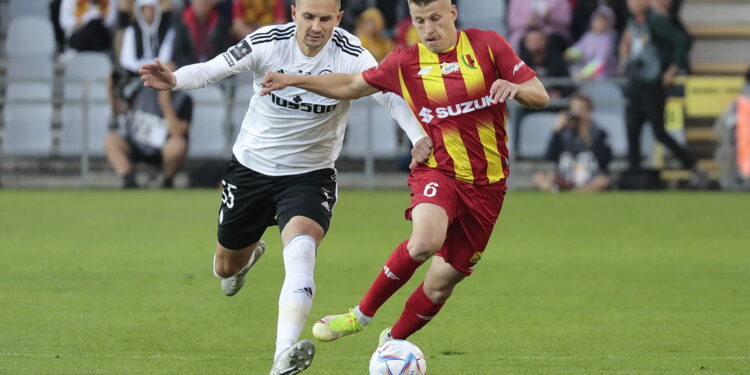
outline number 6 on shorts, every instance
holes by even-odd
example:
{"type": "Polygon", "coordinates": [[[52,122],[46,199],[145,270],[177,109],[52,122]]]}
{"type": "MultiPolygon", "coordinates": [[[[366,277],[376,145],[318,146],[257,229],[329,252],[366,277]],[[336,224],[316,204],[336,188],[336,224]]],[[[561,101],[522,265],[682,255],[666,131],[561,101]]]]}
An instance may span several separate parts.
{"type": "Polygon", "coordinates": [[[425,186],[425,188],[423,192],[423,195],[427,197],[434,197],[437,193],[437,189],[439,186],[436,182],[431,182],[425,186]]]}

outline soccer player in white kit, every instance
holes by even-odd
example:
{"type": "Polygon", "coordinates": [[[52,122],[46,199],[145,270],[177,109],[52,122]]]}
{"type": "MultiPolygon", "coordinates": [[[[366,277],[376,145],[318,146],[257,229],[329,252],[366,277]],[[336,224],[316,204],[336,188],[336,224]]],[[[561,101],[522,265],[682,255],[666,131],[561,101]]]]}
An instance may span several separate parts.
{"type": "MultiPolygon", "coordinates": [[[[214,272],[221,280],[222,291],[230,297],[242,288],[246,274],[264,253],[265,245],[260,239],[267,227],[278,223],[284,248],[285,279],[280,294],[276,349],[270,375],[294,375],[309,367],[314,355],[314,345],[308,340],[297,341],[310,310],[315,289],[313,277],[316,249],[326,233],[337,197],[335,162],[341,150],[350,102],[326,98],[301,89],[290,87],[272,95],[252,97],[223,180],[222,202],[219,214],[217,250],[214,259],[214,272]]],[[[144,85],[160,90],[180,90],[197,89],[242,71],[254,71],[256,75],[253,89],[256,94],[261,91],[260,83],[266,71],[306,75],[318,75],[330,73],[358,73],[377,65],[371,54],[362,48],[359,39],[336,26],[341,21],[340,0],[298,0],[292,7],[293,23],[264,27],[251,34],[226,52],[205,63],[186,66],[172,73],[158,61],[143,66],[140,72],[144,85]]],[[[412,141],[414,163],[426,162],[432,145],[403,99],[393,94],[378,94],[373,97],[390,112],[412,141]]]]}

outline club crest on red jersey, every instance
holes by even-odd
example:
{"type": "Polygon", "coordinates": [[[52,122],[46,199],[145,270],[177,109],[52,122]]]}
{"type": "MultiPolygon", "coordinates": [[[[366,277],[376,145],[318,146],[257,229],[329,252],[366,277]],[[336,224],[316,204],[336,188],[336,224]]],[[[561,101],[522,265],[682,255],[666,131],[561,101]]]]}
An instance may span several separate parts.
{"type": "Polygon", "coordinates": [[[478,63],[477,58],[475,53],[468,53],[470,54],[466,54],[461,57],[463,64],[467,67],[471,69],[477,69],[478,67],[478,63]]]}

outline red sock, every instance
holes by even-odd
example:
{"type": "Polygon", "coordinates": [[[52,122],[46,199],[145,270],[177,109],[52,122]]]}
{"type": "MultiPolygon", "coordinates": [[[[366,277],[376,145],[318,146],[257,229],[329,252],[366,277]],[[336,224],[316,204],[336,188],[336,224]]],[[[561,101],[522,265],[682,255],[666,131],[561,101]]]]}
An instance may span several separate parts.
{"type": "Polygon", "coordinates": [[[438,313],[445,303],[445,302],[437,304],[432,301],[424,292],[422,283],[412,294],[407,301],[404,309],[400,318],[393,326],[391,332],[391,336],[395,339],[406,339],[415,332],[423,327],[438,313]]]}
{"type": "Polygon", "coordinates": [[[378,275],[364,297],[359,304],[360,312],[372,318],[385,301],[389,298],[409,280],[415,271],[422,263],[415,260],[409,255],[407,248],[408,239],[399,245],[392,253],[387,260],[382,270],[378,275]]]}

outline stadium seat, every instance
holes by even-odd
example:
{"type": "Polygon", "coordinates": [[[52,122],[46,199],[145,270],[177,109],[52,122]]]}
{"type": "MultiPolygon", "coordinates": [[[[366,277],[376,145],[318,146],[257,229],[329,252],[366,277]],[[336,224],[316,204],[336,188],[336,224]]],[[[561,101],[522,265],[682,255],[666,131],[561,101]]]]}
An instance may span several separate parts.
{"type": "Polygon", "coordinates": [[[21,57],[28,58],[30,61],[36,58],[51,58],[56,49],[53,28],[51,22],[46,18],[35,16],[21,16],[10,21],[5,43],[5,51],[7,57],[21,57]]]}
{"type": "Polygon", "coordinates": [[[12,19],[22,16],[32,16],[43,17],[49,19],[50,1],[48,0],[9,0],[8,7],[8,16],[12,19]]]}
{"type": "Polygon", "coordinates": [[[622,88],[618,84],[607,81],[596,81],[583,83],[579,86],[579,91],[591,99],[594,107],[594,111],[601,112],[624,113],[626,102],[622,88]]]}
{"type": "Polygon", "coordinates": [[[535,112],[526,115],[522,118],[519,132],[519,136],[517,140],[519,148],[518,153],[520,158],[535,158],[539,159],[544,157],[549,140],[552,134],[557,114],[546,112],[535,112]]]}
{"type": "Polygon", "coordinates": [[[502,35],[506,35],[506,29],[504,20],[506,16],[506,2],[497,0],[473,0],[469,1],[459,1],[457,5],[460,16],[460,23],[462,28],[475,28],[485,30],[492,30],[502,35]]]}
{"type": "Polygon", "coordinates": [[[89,155],[100,156],[104,155],[103,143],[108,131],[108,127],[111,116],[111,108],[108,102],[106,80],[112,69],[110,60],[106,54],[93,52],[78,53],[66,64],[64,74],[64,86],[60,143],[60,151],[62,155],[71,156],[77,156],[82,154],[84,149],[83,144],[84,124],[88,123],[88,145],[89,155]],[[88,90],[85,103],[83,102],[86,92],[86,83],[82,80],[88,80],[88,90]]]}
{"type": "Polygon", "coordinates": [[[221,157],[228,156],[226,131],[225,127],[227,114],[227,108],[225,104],[223,92],[219,86],[208,86],[204,88],[187,92],[191,97],[193,101],[193,114],[189,132],[189,149],[188,154],[192,157],[221,157]]]}
{"type": "Polygon", "coordinates": [[[614,158],[622,158],[627,156],[628,148],[627,130],[624,115],[623,113],[610,112],[606,111],[597,111],[592,114],[594,122],[605,131],[607,132],[614,158]]]}
{"type": "Polygon", "coordinates": [[[342,150],[342,156],[358,159],[364,158],[366,154],[368,138],[368,123],[372,125],[372,148],[374,157],[394,157],[398,155],[397,128],[397,124],[388,111],[370,97],[366,97],[351,102],[351,106],[344,144],[342,150]],[[372,111],[368,118],[368,106],[372,111]]]}
{"type": "Polygon", "coordinates": [[[7,60],[6,80],[10,81],[27,79],[32,79],[35,81],[44,80],[48,80],[51,82],[54,76],[54,65],[51,59],[32,59],[15,57],[7,60]]]}
{"type": "Polygon", "coordinates": [[[52,150],[52,131],[51,127],[53,110],[51,98],[53,89],[51,81],[38,81],[13,80],[9,79],[6,89],[6,101],[4,109],[4,119],[5,127],[3,141],[3,149],[5,154],[11,155],[34,156],[48,156],[52,150]]]}

